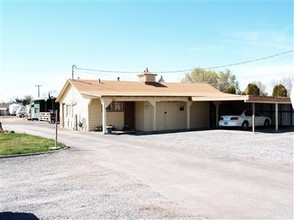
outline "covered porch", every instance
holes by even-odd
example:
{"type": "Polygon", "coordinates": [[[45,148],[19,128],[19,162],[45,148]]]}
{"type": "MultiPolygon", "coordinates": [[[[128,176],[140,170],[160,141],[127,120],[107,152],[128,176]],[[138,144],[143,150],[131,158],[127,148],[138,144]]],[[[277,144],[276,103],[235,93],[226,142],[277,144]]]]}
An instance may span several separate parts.
{"type": "Polygon", "coordinates": [[[168,130],[190,129],[190,107],[192,103],[187,97],[127,97],[109,96],[107,97],[92,97],[88,107],[89,111],[88,120],[88,130],[94,130],[99,126],[101,127],[102,133],[107,133],[107,126],[113,126],[119,130],[155,131],[168,130]]]}

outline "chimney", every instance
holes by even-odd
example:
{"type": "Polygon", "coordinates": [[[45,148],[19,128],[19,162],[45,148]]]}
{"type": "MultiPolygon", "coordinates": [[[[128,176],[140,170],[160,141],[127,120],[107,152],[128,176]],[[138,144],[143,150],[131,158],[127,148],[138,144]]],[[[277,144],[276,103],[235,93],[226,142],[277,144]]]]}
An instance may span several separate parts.
{"type": "Polygon", "coordinates": [[[143,73],[142,73],[138,75],[139,79],[140,82],[144,82],[147,83],[152,82],[156,82],[156,76],[158,75],[150,72],[145,72],[143,73]]]}

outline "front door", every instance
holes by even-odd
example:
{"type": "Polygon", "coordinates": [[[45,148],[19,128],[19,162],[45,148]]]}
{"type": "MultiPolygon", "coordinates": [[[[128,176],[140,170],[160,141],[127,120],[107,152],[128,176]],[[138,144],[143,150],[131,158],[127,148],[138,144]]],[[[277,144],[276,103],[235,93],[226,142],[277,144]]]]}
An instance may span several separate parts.
{"type": "Polygon", "coordinates": [[[124,102],[124,125],[128,127],[130,129],[135,129],[135,102],[124,102]]]}

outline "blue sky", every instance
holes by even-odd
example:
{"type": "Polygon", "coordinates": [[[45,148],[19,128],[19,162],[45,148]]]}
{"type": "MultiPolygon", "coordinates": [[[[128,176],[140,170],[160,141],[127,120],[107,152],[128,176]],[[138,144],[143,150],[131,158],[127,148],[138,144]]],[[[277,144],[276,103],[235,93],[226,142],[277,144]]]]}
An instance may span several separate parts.
{"type": "MultiPolygon", "coordinates": [[[[8,1],[4,0],[1,5],[1,63],[0,86],[0,101],[8,101],[14,97],[22,97],[26,95],[38,96],[36,84],[42,84],[41,93],[60,90],[67,79],[71,77],[71,69],[72,65],[84,68],[108,70],[141,71],[148,67],[151,72],[191,69],[198,67],[208,67],[235,63],[263,57],[293,49],[293,1],[287,1],[137,1],[115,1],[111,2],[101,1],[8,1]]],[[[253,63],[214,70],[220,71],[228,68],[236,75],[242,90],[252,81],[262,81],[271,93],[272,81],[294,75],[293,52],[273,58],[253,63]]],[[[137,80],[136,73],[98,73],[79,71],[75,72],[76,76],[91,78],[114,79],[118,76],[123,80],[137,80]]],[[[181,81],[185,73],[162,73],[166,82],[174,82],[181,81]]]]}

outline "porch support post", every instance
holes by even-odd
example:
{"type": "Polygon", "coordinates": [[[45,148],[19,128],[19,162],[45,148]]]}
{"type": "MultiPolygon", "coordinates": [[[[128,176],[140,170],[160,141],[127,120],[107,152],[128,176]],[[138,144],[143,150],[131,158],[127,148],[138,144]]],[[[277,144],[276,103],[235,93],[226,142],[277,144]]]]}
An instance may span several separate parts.
{"type": "Polygon", "coordinates": [[[192,101],[188,101],[186,105],[187,107],[187,129],[190,129],[190,108],[193,102],[192,101]]]}
{"type": "Polygon", "coordinates": [[[252,103],[252,132],[255,133],[255,103],[252,103]]]}
{"type": "Polygon", "coordinates": [[[111,99],[101,98],[100,101],[101,99],[102,111],[102,131],[104,135],[106,132],[107,120],[106,113],[106,109],[108,106],[112,101],[111,99]]]}
{"type": "Polygon", "coordinates": [[[156,122],[157,122],[156,107],[156,101],[150,101],[148,102],[152,105],[153,109],[153,131],[156,131],[157,129],[156,122]]]}
{"type": "Polygon", "coordinates": [[[275,103],[275,130],[278,131],[278,103],[275,103]]]}
{"type": "Polygon", "coordinates": [[[216,124],[215,125],[217,129],[219,126],[218,122],[219,120],[219,107],[221,103],[220,101],[215,101],[213,102],[216,107],[216,124]]]}

